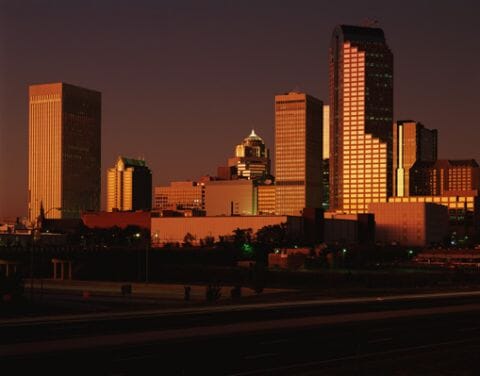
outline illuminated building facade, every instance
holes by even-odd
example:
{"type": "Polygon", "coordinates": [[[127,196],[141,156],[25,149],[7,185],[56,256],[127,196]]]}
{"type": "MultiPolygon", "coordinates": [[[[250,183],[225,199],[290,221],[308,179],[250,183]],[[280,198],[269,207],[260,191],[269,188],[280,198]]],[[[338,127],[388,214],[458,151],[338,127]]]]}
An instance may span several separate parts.
{"type": "Polygon", "coordinates": [[[286,94],[275,96],[275,154],[276,162],[275,171],[276,187],[275,210],[277,215],[301,215],[304,208],[322,208],[322,137],[323,103],[318,99],[304,93],[291,92],[286,94]]]}
{"type": "Polygon", "coordinates": [[[115,166],[107,170],[107,212],[118,211],[126,211],[147,210],[151,210],[152,192],[152,177],[150,169],[146,165],[145,161],[119,156],[115,166]]]}
{"type": "Polygon", "coordinates": [[[476,161],[472,159],[470,160],[439,160],[430,163],[424,162],[416,162],[412,168],[412,195],[438,195],[442,196],[469,195],[478,195],[480,188],[480,169],[476,161]]]}
{"type": "Polygon", "coordinates": [[[270,184],[268,185],[260,185],[257,187],[258,205],[258,211],[257,209],[259,215],[275,215],[275,200],[276,188],[274,184],[270,184]]]}
{"type": "Polygon", "coordinates": [[[264,178],[270,174],[270,164],[269,151],[266,147],[262,138],[260,137],[252,130],[251,134],[244,139],[242,143],[236,146],[235,151],[235,157],[228,159],[228,166],[231,172],[231,178],[250,179],[255,180],[264,178]]]}
{"type": "Polygon", "coordinates": [[[79,218],[82,211],[93,210],[97,212],[100,208],[101,174],[101,93],[61,82],[48,84],[30,85],[29,90],[29,161],[28,184],[28,214],[30,222],[34,222],[39,215],[42,204],[47,218],[59,219],[64,218],[79,218]]]}
{"type": "Polygon", "coordinates": [[[423,201],[413,202],[369,203],[369,211],[375,215],[375,241],[385,244],[390,244],[394,243],[403,246],[422,247],[443,242],[449,231],[449,219],[448,208],[440,203],[435,203],[423,201]]]}
{"type": "Polygon", "coordinates": [[[426,162],[435,162],[437,158],[437,130],[431,130],[427,129],[420,123],[412,121],[399,121],[394,124],[393,129],[393,196],[409,196],[415,189],[415,187],[410,188],[411,181],[410,176],[410,169],[417,161],[426,162]]]}
{"type": "Polygon", "coordinates": [[[386,202],[392,191],[392,135],[393,113],[393,55],[386,43],[383,30],[376,28],[340,25],[335,28],[332,36],[329,54],[330,76],[329,84],[330,102],[330,210],[351,213],[360,213],[367,212],[368,204],[372,202],[386,202]]]}
{"type": "Polygon", "coordinates": [[[330,109],[329,105],[324,105],[323,108],[323,150],[322,173],[322,207],[325,211],[329,209],[330,186],[329,181],[329,168],[330,146],[330,109]]]}
{"type": "Polygon", "coordinates": [[[329,159],[330,155],[330,106],[328,105],[323,105],[323,132],[322,136],[323,140],[323,144],[322,155],[324,160],[329,159]]]}
{"type": "Polygon", "coordinates": [[[389,203],[408,203],[417,202],[436,203],[447,207],[449,216],[449,224],[451,233],[455,232],[459,236],[463,236],[467,235],[471,237],[476,235],[480,229],[480,196],[476,195],[468,195],[435,196],[420,196],[398,197],[390,197],[388,200],[389,203]]]}
{"type": "Polygon", "coordinates": [[[468,195],[471,196],[478,195],[480,188],[480,170],[479,166],[475,160],[438,160],[434,162],[423,162],[419,161],[414,164],[411,169],[411,191],[410,195],[414,196],[423,195],[456,196],[468,195]]]}
{"type": "Polygon", "coordinates": [[[205,182],[205,207],[207,216],[249,216],[257,214],[257,191],[253,181],[245,179],[238,179],[236,180],[225,180],[209,181],[205,182]]]}
{"type": "Polygon", "coordinates": [[[203,182],[187,181],[174,181],[176,182],[171,182],[169,186],[158,186],[154,188],[154,210],[205,210],[205,185],[203,182]]]}

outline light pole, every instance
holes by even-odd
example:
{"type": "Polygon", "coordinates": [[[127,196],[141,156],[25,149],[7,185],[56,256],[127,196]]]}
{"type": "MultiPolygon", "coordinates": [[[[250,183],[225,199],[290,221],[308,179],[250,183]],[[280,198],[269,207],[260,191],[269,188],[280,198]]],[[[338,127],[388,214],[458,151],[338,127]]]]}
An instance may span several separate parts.
{"type": "Polygon", "coordinates": [[[48,209],[45,213],[40,212],[40,213],[36,218],[34,223],[32,227],[33,243],[31,247],[30,271],[30,289],[31,301],[33,301],[33,297],[34,293],[33,284],[34,272],[33,274],[34,260],[34,249],[37,243],[41,236],[41,230],[42,224],[41,222],[50,211],[55,209],[58,210],[63,210],[59,207],[53,207],[48,209]]]}

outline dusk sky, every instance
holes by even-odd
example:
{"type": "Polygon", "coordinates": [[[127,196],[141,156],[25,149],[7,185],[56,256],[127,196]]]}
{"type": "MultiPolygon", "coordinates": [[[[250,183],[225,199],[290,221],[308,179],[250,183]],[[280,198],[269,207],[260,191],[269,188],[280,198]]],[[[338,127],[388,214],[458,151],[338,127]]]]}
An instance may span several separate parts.
{"type": "Polygon", "coordinates": [[[28,84],[63,81],[102,92],[102,204],[105,200],[105,170],[114,164],[117,156],[144,157],[152,171],[154,186],[181,179],[195,179],[205,174],[215,175],[217,166],[233,155],[235,146],[254,129],[265,140],[273,155],[274,116],[273,105],[275,94],[296,90],[305,91],[328,103],[328,49],[332,31],[336,24],[362,24],[366,19],[377,20],[394,55],[394,119],[413,119],[439,131],[439,158],[474,158],[480,161],[480,29],[478,25],[480,6],[476,1],[335,1],[176,1],[64,0],[46,1],[0,0],[0,217],[26,216],[27,210],[28,141],[28,84]]]}

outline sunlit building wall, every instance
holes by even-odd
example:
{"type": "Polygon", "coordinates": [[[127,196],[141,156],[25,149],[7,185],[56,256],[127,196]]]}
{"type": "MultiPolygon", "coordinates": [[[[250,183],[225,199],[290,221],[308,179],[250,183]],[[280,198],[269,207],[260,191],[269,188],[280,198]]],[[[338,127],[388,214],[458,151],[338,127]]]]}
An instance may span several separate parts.
{"type": "Polygon", "coordinates": [[[304,93],[291,92],[286,94],[275,96],[275,156],[276,160],[275,167],[276,189],[276,214],[283,215],[301,215],[303,208],[322,208],[322,137],[323,103],[318,99],[304,93]]]}
{"type": "Polygon", "coordinates": [[[330,66],[330,178],[330,210],[351,213],[362,213],[367,211],[368,204],[372,202],[386,202],[392,191],[392,135],[393,113],[393,56],[386,43],[383,30],[376,28],[340,25],[336,27],[333,32],[329,54],[330,66]]]}
{"type": "Polygon", "coordinates": [[[251,229],[253,237],[263,227],[268,226],[279,225],[285,223],[287,228],[287,232],[293,237],[300,237],[303,231],[302,217],[277,216],[208,216],[206,217],[160,217],[151,219],[151,239],[153,247],[160,247],[168,243],[184,243],[185,235],[190,234],[193,239],[192,244],[199,245],[203,242],[207,243],[207,237],[218,242],[222,236],[233,240],[233,231],[237,229],[251,229]]]}
{"type": "Polygon", "coordinates": [[[150,169],[146,165],[146,161],[123,157],[119,157],[115,166],[107,170],[107,212],[118,211],[150,210],[152,198],[152,177],[150,169]]]}
{"type": "Polygon", "coordinates": [[[275,185],[271,184],[269,185],[260,185],[257,187],[258,203],[258,215],[271,215],[275,214],[275,197],[276,189],[275,185]]]}
{"type": "Polygon", "coordinates": [[[28,183],[28,215],[31,222],[35,221],[40,212],[40,206],[43,205],[47,218],[79,218],[82,211],[93,210],[97,212],[100,208],[101,170],[101,93],[61,82],[48,84],[30,85],[29,90],[29,160],[28,183]]]}
{"type": "Polygon", "coordinates": [[[468,160],[438,160],[434,162],[429,162],[417,161],[412,167],[410,173],[410,195],[429,195],[452,196],[473,196],[478,195],[480,188],[480,167],[474,159],[468,160]]]}
{"type": "Polygon", "coordinates": [[[410,186],[410,169],[417,161],[430,162],[435,162],[437,158],[437,130],[431,130],[426,128],[420,123],[412,121],[397,121],[393,126],[393,196],[409,196],[411,191],[410,186]]]}
{"type": "Polygon", "coordinates": [[[323,151],[322,174],[322,208],[327,211],[329,208],[330,185],[329,180],[329,168],[330,146],[330,109],[329,105],[324,105],[323,108],[323,151]]]}
{"type": "Polygon", "coordinates": [[[205,207],[207,216],[249,216],[257,214],[257,191],[252,180],[238,179],[239,180],[211,181],[205,182],[205,207]]]}
{"type": "Polygon", "coordinates": [[[330,106],[328,105],[323,105],[323,132],[322,136],[323,140],[323,147],[322,151],[323,159],[329,159],[330,153],[330,106]]]}
{"type": "Polygon", "coordinates": [[[175,210],[180,209],[205,210],[205,184],[201,182],[189,181],[174,181],[168,186],[158,186],[154,188],[154,209],[159,210],[175,210]]]}
{"type": "Polygon", "coordinates": [[[425,202],[420,201],[418,202],[405,202],[369,203],[369,211],[375,215],[375,237],[376,241],[384,244],[396,244],[404,246],[421,247],[435,244],[442,243],[449,232],[449,217],[447,207],[439,203],[425,202]]]}

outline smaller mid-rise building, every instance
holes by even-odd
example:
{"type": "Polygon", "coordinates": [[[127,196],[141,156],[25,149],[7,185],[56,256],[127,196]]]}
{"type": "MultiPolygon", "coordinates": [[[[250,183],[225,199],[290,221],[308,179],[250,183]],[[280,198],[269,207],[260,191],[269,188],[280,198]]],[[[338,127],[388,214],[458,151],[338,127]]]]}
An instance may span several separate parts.
{"type": "Polygon", "coordinates": [[[391,203],[373,203],[369,204],[369,211],[375,215],[375,238],[377,242],[388,244],[395,244],[403,246],[422,247],[427,246],[431,244],[442,243],[449,232],[449,221],[448,210],[445,206],[433,203],[421,202],[399,202],[391,203]]]}
{"type": "Polygon", "coordinates": [[[203,182],[189,181],[175,181],[166,186],[158,186],[154,188],[154,211],[169,210],[191,210],[196,211],[201,210],[205,210],[205,185],[203,182]]]}
{"type": "Polygon", "coordinates": [[[480,188],[480,168],[477,162],[472,159],[467,160],[438,160],[434,162],[425,162],[419,161],[414,164],[411,169],[411,189],[410,196],[474,196],[478,195],[480,188]]]}
{"type": "Polygon", "coordinates": [[[229,216],[240,215],[245,216],[257,215],[257,191],[252,180],[238,179],[239,180],[211,181],[205,182],[205,207],[207,216],[229,216]]]}
{"type": "Polygon", "coordinates": [[[431,130],[424,127],[421,123],[410,120],[404,121],[397,121],[393,126],[393,196],[409,196],[412,190],[411,187],[410,170],[416,162],[435,162],[437,158],[437,130],[431,130]]]}
{"type": "Polygon", "coordinates": [[[150,210],[152,205],[152,175],[144,160],[130,158],[119,156],[115,166],[107,170],[107,212],[118,211],[150,210]]]}

